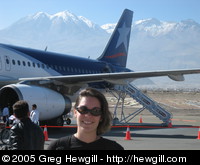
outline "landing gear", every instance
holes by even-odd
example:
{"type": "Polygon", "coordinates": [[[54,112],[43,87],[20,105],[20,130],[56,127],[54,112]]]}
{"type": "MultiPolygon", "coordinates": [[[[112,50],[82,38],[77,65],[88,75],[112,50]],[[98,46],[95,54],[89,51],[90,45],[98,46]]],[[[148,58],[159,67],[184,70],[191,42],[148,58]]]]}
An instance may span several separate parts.
{"type": "Polygon", "coordinates": [[[65,121],[67,125],[70,125],[72,121],[71,120],[69,115],[62,115],[64,116],[60,116],[51,120],[45,121],[40,121],[40,125],[42,126],[46,125],[53,126],[63,126],[65,123],[65,121]]]}
{"type": "Polygon", "coordinates": [[[54,119],[54,122],[56,126],[63,126],[64,125],[64,121],[62,117],[57,117],[59,118],[54,119]]]}
{"type": "Polygon", "coordinates": [[[66,122],[67,125],[70,125],[71,123],[71,119],[70,118],[71,116],[67,114],[68,115],[63,115],[63,119],[65,123],[66,122]]]}
{"type": "Polygon", "coordinates": [[[66,123],[68,125],[72,124],[71,123],[71,119],[67,118],[66,123]]]}
{"type": "Polygon", "coordinates": [[[63,126],[64,125],[64,121],[62,117],[62,116],[55,118],[51,120],[45,121],[40,121],[40,125],[42,126],[46,125],[51,126],[63,126]]]}

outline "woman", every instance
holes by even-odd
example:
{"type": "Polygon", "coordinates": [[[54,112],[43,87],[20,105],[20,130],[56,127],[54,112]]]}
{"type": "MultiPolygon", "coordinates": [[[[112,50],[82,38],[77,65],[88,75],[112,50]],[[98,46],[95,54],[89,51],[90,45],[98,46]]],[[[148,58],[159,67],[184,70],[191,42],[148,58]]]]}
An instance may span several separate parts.
{"type": "Polygon", "coordinates": [[[123,150],[124,148],[120,145],[114,141],[101,137],[102,133],[103,134],[111,128],[112,116],[110,112],[108,107],[108,103],[104,95],[95,89],[89,88],[86,89],[80,92],[75,104],[74,109],[74,114],[77,120],[77,131],[74,135],[65,137],[62,138],[52,142],[48,148],[48,150],[62,150],[66,149],[85,150],[123,150]]]}

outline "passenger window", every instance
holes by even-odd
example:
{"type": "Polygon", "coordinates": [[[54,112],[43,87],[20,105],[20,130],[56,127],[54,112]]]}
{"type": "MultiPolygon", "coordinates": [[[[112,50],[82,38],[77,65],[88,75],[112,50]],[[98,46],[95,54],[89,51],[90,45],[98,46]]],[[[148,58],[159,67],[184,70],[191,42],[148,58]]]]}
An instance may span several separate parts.
{"type": "Polygon", "coordinates": [[[45,65],[43,63],[42,66],[43,70],[45,67],[45,65]]]}
{"type": "Polygon", "coordinates": [[[6,58],[6,63],[9,64],[9,60],[10,59],[6,58]]]}
{"type": "Polygon", "coordinates": [[[14,59],[13,61],[12,59],[12,64],[15,65],[16,64],[14,59]]]}
{"type": "Polygon", "coordinates": [[[38,68],[40,68],[40,64],[38,62],[37,64],[38,68]]]}

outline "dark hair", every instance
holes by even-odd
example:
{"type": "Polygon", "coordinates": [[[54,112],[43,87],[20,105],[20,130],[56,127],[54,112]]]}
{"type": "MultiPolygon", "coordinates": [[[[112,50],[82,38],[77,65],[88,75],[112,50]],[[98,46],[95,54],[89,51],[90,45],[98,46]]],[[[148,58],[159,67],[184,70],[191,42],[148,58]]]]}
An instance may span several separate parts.
{"type": "Polygon", "coordinates": [[[79,93],[78,99],[77,97],[74,107],[75,109],[78,106],[82,97],[88,97],[88,96],[97,98],[99,100],[101,107],[102,112],[101,119],[101,120],[97,128],[97,135],[100,135],[106,132],[111,128],[112,120],[112,115],[110,111],[109,110],[108,103],[105,97],[102,93],[95,89],[91,88],[87,88],[83,90],[79,93]]]}
{"type": "Polygon", "coordinates": [[[32,107],[37,108],[37,105],[35,104],[33,104],[32,107]]]}
{"type": "Polygon", "coordinates": [[[29,109],[28,103],[26,101],[22,100],[18,101],[13,105],[13,112],[18,119],[20,119],[28,117],[29,109]]]}

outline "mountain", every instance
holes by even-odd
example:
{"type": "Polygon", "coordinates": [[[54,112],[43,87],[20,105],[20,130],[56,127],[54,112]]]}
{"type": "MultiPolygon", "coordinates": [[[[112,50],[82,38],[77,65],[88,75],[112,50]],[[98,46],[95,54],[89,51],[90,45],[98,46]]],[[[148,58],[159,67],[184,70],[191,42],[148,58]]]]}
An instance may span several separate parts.
{"type": "Polygon", "coordinates": [[[100,45],[104,46],[100,41],[109,35],[98,25],[93,23],[89,20],[82,16],[77,16],[74,14],[67,11],[63,11],[65,12],[60,12],[53,15],[48,14],[43,12],[39,12],[33,15],[28,16],[21,19],[13,24],[9,27],[0,31],[0,42],[20,45],[35,48],[43,49],[48,45],[49,50],[63,53],[79,55],[81,51],[81,56],[87,56],[87,55],[91,56],[94,51],[95,53],[96,47],[100,45]]]}
{"type": "MultiPolygon", "coordinates": [[[[161,22],[155,19],[148,19],[150,20],[141,21],[140,23],[136,22],[132,32],[133,36],[132,37],[133,45],[132,49],[134,55],[141,54],[134,59],[140,61],[144,59],[149,62],[147,67],[146,65],[146,70],[148,66],[152,69],[161,69],[190,68],[194,68],[199,67],[200,53],[200,49],[199,45],[200,41],[200,25],[191,20],[188,20],[177,23],[165,22],[161,22]],[[134,40],[137,41],[134,46],[134,40]],[[159,61],[156,64],[155,61],[159,61]]],[[[137,66],[138,69],[144,69],[140,66],[137,66]]]]}
{"type": "MultiPolygon", "coordinates": [[[[9,27],[0,31],[0,42],[5,43],[22,46],[40,49],[44,49],[48,45],[48,51],[52,51],[85,57],[89,57],[94,59],[101,55],[116,24],[107,24],[100,26],[82,16],[77,16],[69,11],[64,11],[52,15],[43,12],[39,12],[33,15],[26,16],[13,24],[9,27]]],[[[127,65],[130,68],[137,71],[174,69],[199,68],[200,66],[200,24],[190,19],[179,22],[169,22],[157,20],[156,18],[150,18],[148,19],[140,20],[133,22],[129,48],[129,55],[127,65]]],[[[181,83],[182,85],[193,83],[200,84],[200,76],[195,75],[191,78],[187,78],[185,83],[181,83]]],[[[163,78],[159,78],[154,80],[157,84],[165,82],[172,84],[176,84],[176,82],[172,82],[171,80],[163,78]]]]}

